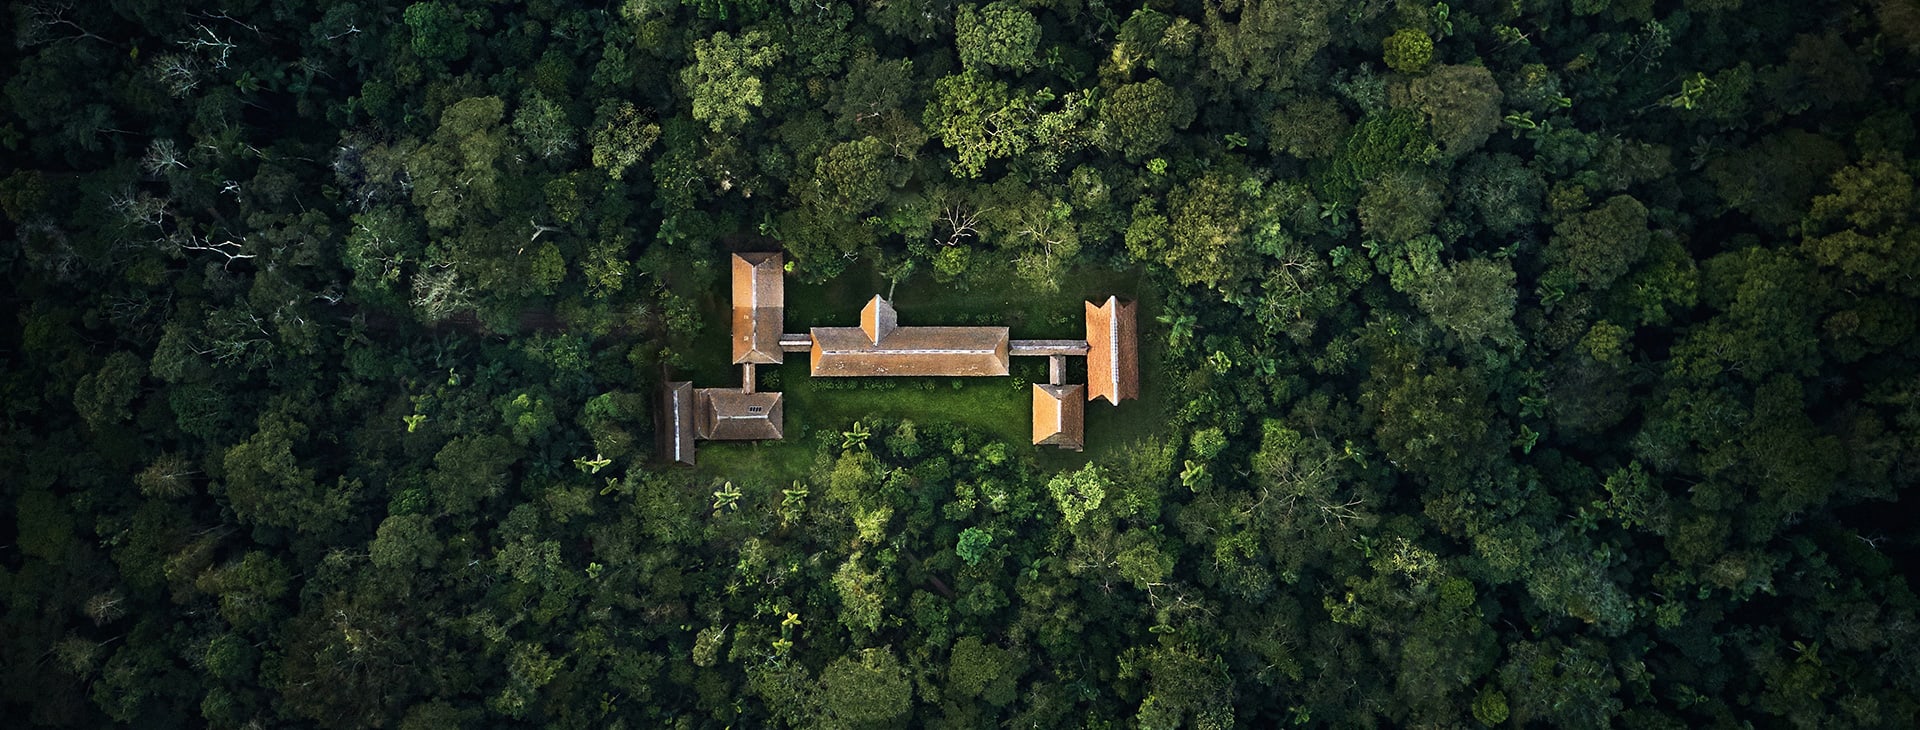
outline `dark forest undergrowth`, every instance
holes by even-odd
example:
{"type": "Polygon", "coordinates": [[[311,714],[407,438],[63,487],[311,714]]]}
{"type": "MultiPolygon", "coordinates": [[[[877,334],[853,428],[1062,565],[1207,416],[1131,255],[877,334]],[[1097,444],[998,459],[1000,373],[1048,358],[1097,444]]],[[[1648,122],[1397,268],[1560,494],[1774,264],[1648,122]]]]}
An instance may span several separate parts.
{"type": "Polygon", "coordinates": [[[1920,83],[1920,7],[1912,0],[1155,0],[531,2],[12,0],[0,53],[0,597],[0,714],[11,726],[156,728],[1237,727],[1906,728],[1920,723],[1914,484],[1920,472],[1920,83]],[[726,253],[780,249],[790,262],[788,327],[854,323],[868,296],[892,292],[906,323],[1010,325],[1016,337],[1079,336],[1082,300],[1114,293],[1141,299],[1147,397],[1119,408],[1090,404],[1086,453],[1045,453],[1027,444],[1027,361],[1004,379],[830,384],[789,363],[762,382],[789,393],[787,441],[705,446],[698,470],[656,466],[650,398],[664,369],[726,385],[726,253]]]}

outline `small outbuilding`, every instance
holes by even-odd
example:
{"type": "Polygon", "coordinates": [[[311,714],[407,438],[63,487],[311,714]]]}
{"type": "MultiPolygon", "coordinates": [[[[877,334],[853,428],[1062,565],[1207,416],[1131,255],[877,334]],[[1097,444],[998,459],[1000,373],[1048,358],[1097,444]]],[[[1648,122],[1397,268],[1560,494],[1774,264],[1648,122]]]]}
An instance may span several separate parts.
{"type": "Polygon", "coordinates": [[[1032,389],[1032,432],[1034,445],[1050,445],[1078,451],[1084,447],[1084,412],[1086,400],[1083,385],[1033,384],[1032,389]]]}
{"type": "Polygon", "coordinates": [[[695,429],[699,438],[709,440],[748,440],[781,439],[783,435],[783,395],[777,392],[749,392],[739,389],[717,388],[703,388],[695,391],[695,429]]]}

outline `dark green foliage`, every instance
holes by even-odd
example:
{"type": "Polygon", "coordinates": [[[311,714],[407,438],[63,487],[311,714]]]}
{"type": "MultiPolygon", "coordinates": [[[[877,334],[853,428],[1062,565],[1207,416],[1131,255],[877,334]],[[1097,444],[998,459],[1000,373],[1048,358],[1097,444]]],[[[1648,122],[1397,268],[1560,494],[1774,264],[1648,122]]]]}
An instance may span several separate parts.
{"type": "Polygon", "coordinates": [[[1412,105],[1426,115],[1434,137],[1448,158],[1460,158],[1484,144],[1500,122],[1502,110],[1502,94],[1491,72],[1482,65],[1450,65],[1438,67],[1412,81],[1407,92],[1412,105]]]}
{"type": "Polygon", "coordinates": [[[81,377],[74,392],[74,408],[93,428],[101,428],[126,420],[131,416],[130,405],[139,392],[140,380],[145,375],[145,364],[131,352],[120,351],[112,353],[98,371],[81,377]]]}
{"type": "Polygon", "coordinates": [[[1549,263],[1567,272],[1573,283],[1600,289],[1605,288],[1622,275],[1644,254],[1648,245],[1647,208],[1632,197],[1623,195],[1610,198],[1595,209],[1574,214],[1554,227],[1554,234],[1542,257],[1549,263]]]}
{"type": "Polygon", "coordinates": [[[1499,450],[1506,429],[1494,418],[1483,380],[1452,366],[1409,358],[1411,354],[1397,344],[1393,351],[1377,361],[1360,397],[1378,415],[1374,435],[1385,456],[1400,467],[1438,480],[1466,476],[1499,450]]]}
{"type": "Polygon", "coordinates": [[[1920,714],[1912,492],[1920,467],[1919,11],[1911,0],[1474,3],[1233,0],[1139,4],[714,0],[159,3],[18,0],[0,54],[0,305],[0,715],[9,727],[419,728],[618,727],[1909,727],[1920,714]],[[803,357],[757,370],[760,388],[788,393],[785,441],[702,445],[697,469],[660,466],[652,443],[660,378],[729,383],[726,253],[780,249],[790,263],[787,328],[843,324],[876,292],[936,324],[1009,325],[1018,338],[1079,337],[1081,295],[1138,300],[1144,397],[1117,408],[1089,403],[1084,453],[1028,446],[1027,397],[1046,367],[1022,357],[1002,380],[809,380],[803,357]]]}
{"type": "Polygon", "coordinates": [[[1184,283],[1223,287],[1240,275],[1245,243],[1243,235],[1249,223],[1254,194],[1259,191],[1259,181],[1236,169],[1216,169],[1174,189],[1167,197],[1167,216],[1155,215],[1152,201],[1143,201],[1136,206],[1132,223],[1125,234],[1128,251],[1138,258],[1164,264],[1184,283]]]}
{"type": "Polygon", "coordinates": [[[1431,176],[1409,171],[1392,171],[1364,184],[1359,204],[1359,217],[1362,232],[1370,237],[1393,243],[1403,243],[1429,232],[1444,206],[1443,192],[1436,180],[1431,176]]]}
{"type": "Polygon", "coordinates": [[[955,41],[962,64],[969,68],[997,67],[1016,73],[1030,70],[1036,62],[1041,30],[1033,15],[1014,3],[1002,0],[979,7],[970,4],[960,6],[955,22],[955,41]]]}
{"type": "Polygon", "coordinates": [[[1177,32],[1197,26],[1204,72],[1198,75],[1221,96],[1283,91],[1315,80],[1302,77],[1311,62],[1332,42],[1332,21],[1341,7],[1332,2],[1283,2],[1279,0],[1244,0],[1206,6],[1195,23],[1184,23],[1188,18],[1178,18],[1165,36],[1167,41],[1175,41],[1177,32]]]}
{"type": "Polygon", "coordinates": [[[998,707],[1004,707],[1015,699],[1023,662],[1017,653],[984,644],[979,637],[968,636],[955,643],[952,650],[951,661],[947,674],[950,690],[959,698],[978,698],[998,707]]]}
{"type": "Polygon", "coordinates": [[[1509,154],[1482,155],[1473,156],[1463,168],[1454,188],[1456,199],[1472,209],[1495,239],[1506,236],[1537,220],[1545,193],[1545,183],[1539,174],[1527,168],[1519,157],[1509,154]]]}
{"type": "Polygon", "coordinates": [[[1483,343],[1511,347],[1519,342],[1513,319],[1516,307],[1515,274],[1505,262],[1481,259],[1472,259],[1451,263],[1442,271],[1434,272],[1415,294],[1416,304],[1434,323],[1467,343],[1483,343]]]}
{"type": "Polygon", "coordinates": [[[1708,164],[1705,171],[1728,207],[1737,209],[1770,226],[1781,227],[1797,221],[1806,214],[1810,200],[1828,175],[1845,163],[1845,154],[1840,146],[1822,137],[1797,130],[1790,130],[1766,139],[1750,148],[1718,157],[1708,164]]]}
{"type": "Polygon", "coordinates": [[[1131,159],[1141,159],[1154,152],[1173,138],[1176,130],[1186,128],[1194,116],[1194,106],[1187,97],[1156,78],[1140,83],[1121,86],[1104,102],[1101,118],[1113,140],[1108,144],[1131,159]]]}
{"type": "Polygon", "coordinates": [[[885,648],[861,650],[857,659],[843,657],[823,669],[820,676],[821,721],[824,726],[852,728],[884,726],[906,714],[910,707],[911,691],[909,684],[892,652],[885,648]]]}
{"type": "Polygon", "coordinates": [[[1365,184],[1387,173],[1424,165],[1437,157],[1438,151],[1417,114],[1406,110],[1372,114],[1361,120],[1333,158],[1321,182],[1326,198],[1338,201],[1354,201],[1365,184]]]}
{"type": "Polygon", "coordinates": [[[1336,100],[1326,97],[1304,97],[1285,103],[1267,117],[1269,145],[1274,151],[1282,151],[1302,159],[1317,159],[1327,157],[1339,149],[1349,129],[1350,121],[1336,100]]]}
{"type": "Polygon", "coordinates": [[[465,57],[469,51],[468,18],[457,6],[436,0],[408,5],[402,16],[405,24],[411,34],[411,48],[414,54],[423,60],[444,62],[457,61],[465,57]]]}

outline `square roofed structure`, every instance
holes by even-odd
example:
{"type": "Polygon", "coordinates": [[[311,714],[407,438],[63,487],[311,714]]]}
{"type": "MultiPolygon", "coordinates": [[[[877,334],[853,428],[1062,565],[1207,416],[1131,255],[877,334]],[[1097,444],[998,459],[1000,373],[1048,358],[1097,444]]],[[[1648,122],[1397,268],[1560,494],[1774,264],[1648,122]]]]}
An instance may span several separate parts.
{"type": "Polygon", "coordinates": [[[1118,405],[1122,400],[1139,398],[1139,378],[1136,324],[1136,302],[1110,297],[1098,306],[1091,302],[1085,303],[1088,384],[1086,399],[1104,398],[1111,404],[1118,405]]]}
{"type": "Polygon", "coordinates": [[[1085,385],[1073,385],[1033,384],[1032,389],[1032,435],[1034,445],[1050,445],[1078,451],[1084,447],[1084,433],[1085,385]]]}
{"type": "Polygon", "coordinates": [[[812,327],[811,374],[817,377],[901,376],[1004,376],[1009,374],[1009,329],[1004,327],[900,327],[896,310],[883,297],[875,296],[863,310],[860,327],[812,327]]]}
{"type": "Polygon", "coordinates": [[[694,427],[699,437],[708,440],[744,440],[781,439],[783,435],[783,398],[780,392],[746,392],[740,389],[718,388],[705,388],[694,391],[694,427]]]}
{"type": "Polygon", "coordinates": [[[731,256],[733,364],[777,364],[783,362],[784,353],[779,344],[784,323],[784,259],[780,253],[742,253],[731,256]]]}

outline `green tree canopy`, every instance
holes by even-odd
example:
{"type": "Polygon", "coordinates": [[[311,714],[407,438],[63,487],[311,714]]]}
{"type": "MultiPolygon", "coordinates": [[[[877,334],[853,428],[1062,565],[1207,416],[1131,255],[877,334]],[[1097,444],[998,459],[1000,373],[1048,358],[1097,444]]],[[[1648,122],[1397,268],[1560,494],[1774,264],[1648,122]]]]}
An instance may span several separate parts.
{"type": "Polygon", "coordinates": [[[1101,115],[1110,139],[1108,145],[1120,151],[1130,159],[1141,159],[1153,153],[1172,139],[1176,130],[1185,128],[1193,119],[1195,112],[1193,103],[1183,94],[1155,78],[1117,88],[1103,103],[1101,115]]]}
{"type": "Polygon", "coordinates": [[[752,111],[766,102],[764,83],[759,73],[769,68],[783,56],[784,48],[763,31],[748,31],[737,36],[719,30],[710,37],[694,41],[693,48],[694,63],[681,72],[681,81],[688,90],[693,118],[707,123],[712,132],[731,133],[753,120],[752,111]]]}
{"type": "Polygon", "coordinates": [[[821,671],[819,682],[821,722],[827,726],[853,728],[881,726],[906,714],[909,709],[912,696],[911,685],[890,648],[873,648],[856,652],[857,658],[850,656],[836,660],[821,671]]]}
{"type": "Polygon", "coordinates": [[[1016,3],[1000,0],[980,7],[969,4],[960,6],[955,23],[956,43],[961,63],[969,69],[1002,68],[1016,73],[1028,71],[1037,63],[1041,32],[1040,26],[1032,14],[1016,3]]]}

